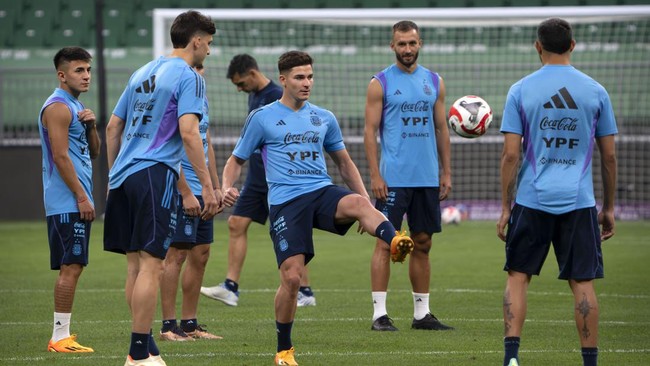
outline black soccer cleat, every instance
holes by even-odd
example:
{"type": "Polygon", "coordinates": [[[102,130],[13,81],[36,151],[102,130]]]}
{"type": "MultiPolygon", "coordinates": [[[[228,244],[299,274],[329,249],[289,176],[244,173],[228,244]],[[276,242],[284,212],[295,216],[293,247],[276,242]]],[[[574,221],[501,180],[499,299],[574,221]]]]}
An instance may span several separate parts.
{"type": "Polygon", "coordinates": [[[378,331],[398,331],[398,330],[393,324],[393,320],[386,315],[385,315],[378,318],[374,321],[372,325],[371,330],[378,331]]]}
{"type": "Polygon", "coordinates": [[[427,313],[425,317],[419,320],[413,319],[412,325],[412,329],[436,330],[454,330],[454,328],[446,325],[440,322],[432,313],[427,313]]]}

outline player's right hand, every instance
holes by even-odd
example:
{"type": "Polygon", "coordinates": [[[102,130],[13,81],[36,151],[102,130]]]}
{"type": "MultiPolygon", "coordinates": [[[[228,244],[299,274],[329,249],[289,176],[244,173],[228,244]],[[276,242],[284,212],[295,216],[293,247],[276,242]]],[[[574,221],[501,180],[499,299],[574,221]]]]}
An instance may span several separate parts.
{"type": "Polygon", "coordinates": [[[388,195],[388,188],[385,182],[381,176],[371,179],[371,189],[375,198],[378,200],[385,201],[388,195]]]}
{"type": "Polygon", "coordinates": [[[615,233],[615,219],[613,211],[604,212],[606,211],[601,211],[598,215],[598,222],[601,226],[601,241],[609,240],[615,233]]]}
{"type": "Polygon", "coordinates": [[[223,190],[223,201],[226,207],[232,207],[235,203],[237,200],[239,196],[239,192],[237,188],[233,187],[230,187],[223,190]]]}
{"type": "Polygon", "coordinates": [[[511,211],[507,211],[503,210],[498,221],[496,225],[497,231],[497,235],[501,240],[505,242],[506,240],[506,227],[509,221],[511,215],[511,211]]]}

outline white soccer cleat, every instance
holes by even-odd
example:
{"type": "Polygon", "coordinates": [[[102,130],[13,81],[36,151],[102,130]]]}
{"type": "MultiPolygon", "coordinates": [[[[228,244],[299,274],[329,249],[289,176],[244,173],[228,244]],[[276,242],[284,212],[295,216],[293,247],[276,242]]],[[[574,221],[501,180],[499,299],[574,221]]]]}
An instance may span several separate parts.
{"type": "Polygon", "coordinates": [[[511,358],[508,364],[508,366],[519,366],[519,363],[518,363],[516,358],[511,358]]]}
{"type": "Polygon", "coordinates": [[[220,283],[219,285],[211,287],[201,287],[200,292],[203,295],[212,299],[220,301],[227,305],[232,306],[237,306],[238,302],[238,292],[233,292],[226,288],[224,283],[220,283]]]}
{"type": "Polygon", "coordinates": [[[312,306],[316,306],[316,301],[315,296],[309,296],[305,295],[301,292],[298,292],[297,301],[297,306],[299,307],[312,306]]]}

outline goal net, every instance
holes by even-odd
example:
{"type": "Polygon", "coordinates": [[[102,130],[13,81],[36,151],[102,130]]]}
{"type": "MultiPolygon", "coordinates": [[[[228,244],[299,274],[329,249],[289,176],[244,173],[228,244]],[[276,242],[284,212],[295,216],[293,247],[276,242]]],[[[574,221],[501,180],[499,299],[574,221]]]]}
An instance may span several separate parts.
{"type": "MultiPolygon", "coordinates": [[[[510,85],[541,66],[533,45],[538,23],[549,17],[562,17],[572,23],[577,44],[571,61],[576,67],[593,77],[607,88],[614,106],[620,133],[617,139],[619,174],[617,197],[617,215],[625,219],[650,219],[650,112],[650,6],[596,6],[591,7],[428,8],[366,9],[197,9],[215,20],[217,31],[210,56],[206,61],[206,75],[214,140],[220,169],[232,150],[247,114],[247,100],[225,77],[229,61],[237,53],[249,53],[256,58],[261,69],[270,78],[277,80],[277,58],[282,53],[295,48],[308,52],[314,57],[315,83],[310,101],[333,111],[340,123],[347,146],[367,185],[369,180],[363,144],[365,94],[371,76],[395,61],[395,57],[389,46],[393,23],[406,19],[417,22],[424,43],[417,62],[439,73],[446,80],[447,108],[459,97],[469,94],[480,95],[492,106],[494,119],[486,135],[472,141],[452,135],[452,195],[443,205],[462,205],[471,219],[495,219],[500,211],[499,169],[502,139],[499,131],[504,102],[510,85]]],[[[169,29],[174,17],[186,9],[155,9],[154,14],[154,57],[170,53],[169,29]]],[[[594,157],[595,188],[598,202],[602,202],[598,153],[594,157]]],[[[330,170],[337,184],[342,182],[334,170],[330,170]]]]}

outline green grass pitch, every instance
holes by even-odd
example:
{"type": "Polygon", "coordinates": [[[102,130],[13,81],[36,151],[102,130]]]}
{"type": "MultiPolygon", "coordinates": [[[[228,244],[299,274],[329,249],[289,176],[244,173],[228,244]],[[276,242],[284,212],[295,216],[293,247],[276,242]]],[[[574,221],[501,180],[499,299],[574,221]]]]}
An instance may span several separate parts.
{"type": "MultiPolygon", "coordinates": [[[[449,226],[435,236],[431,256],[432,272],[431,309],[440,319],[457,328],[450,332],[411,331],[412,305],[407,264],[393,264],[387,306],[400,332],[382,333],[370,331],[372,308],[370,293],[369,265],[375,240],[367,235],[360,236],[353,230],[344,237],[315,231],[316,256],[311,265],[311,282],[319,304],[315,307],[298,309],[293,335],[297,361],[302,365],[497,365],[502,363],[502,334],[501,305],[505,275],[503,271],[503,245],[496,236],[494,222],[464,222],[458,226],[449,226]]],[[[126,262],[124,256],[103,252],[101,243],[103,224],[97,221],[93,227],[89,265],[81,277],[74,304],[71,331],[79,335],[80,343],[94,348],[96,353],[80,355],[46,353],[47,341],[51,335],[53,304],[52,293],[56,272],[49,270],[49,253],[44,220],[37,223],[0,222],[0,323],[3,335],[0,344],[0,365],[122,365],[128,351],[130,319],[123,292],[126,262]]],[[[199,321],[211,331],[223,336],[223,340],[176,343],[157,342],[168,365],[272,365],[276,339],[274,327],[273,300],[279,279],[266,227],[252,225],[248,255],[240,283],[242,290],[238,307],[232,308],[201,296],[199,307],[199,321]]],[[[616,237],[603,244],[606,279],[596,281],[601,313],[600,365],[650,365],[650,222],[618,222],[616,237]]],[[[581,365],[577,332],[573,322],[572,299],[567,283],[556,279],[557,267],[551,252],[541,276],[534,278],[530,286],[528,316],[522,337],[520,356],[522,366],[581,365]]],[[[217,220],[213,248],[204,283],[212,286],[224,278],[227,258],[227,230],[224,220],[217,220]]],[[[155,316],[154,332],[160,329],[159,309],[155,316]]]]}

